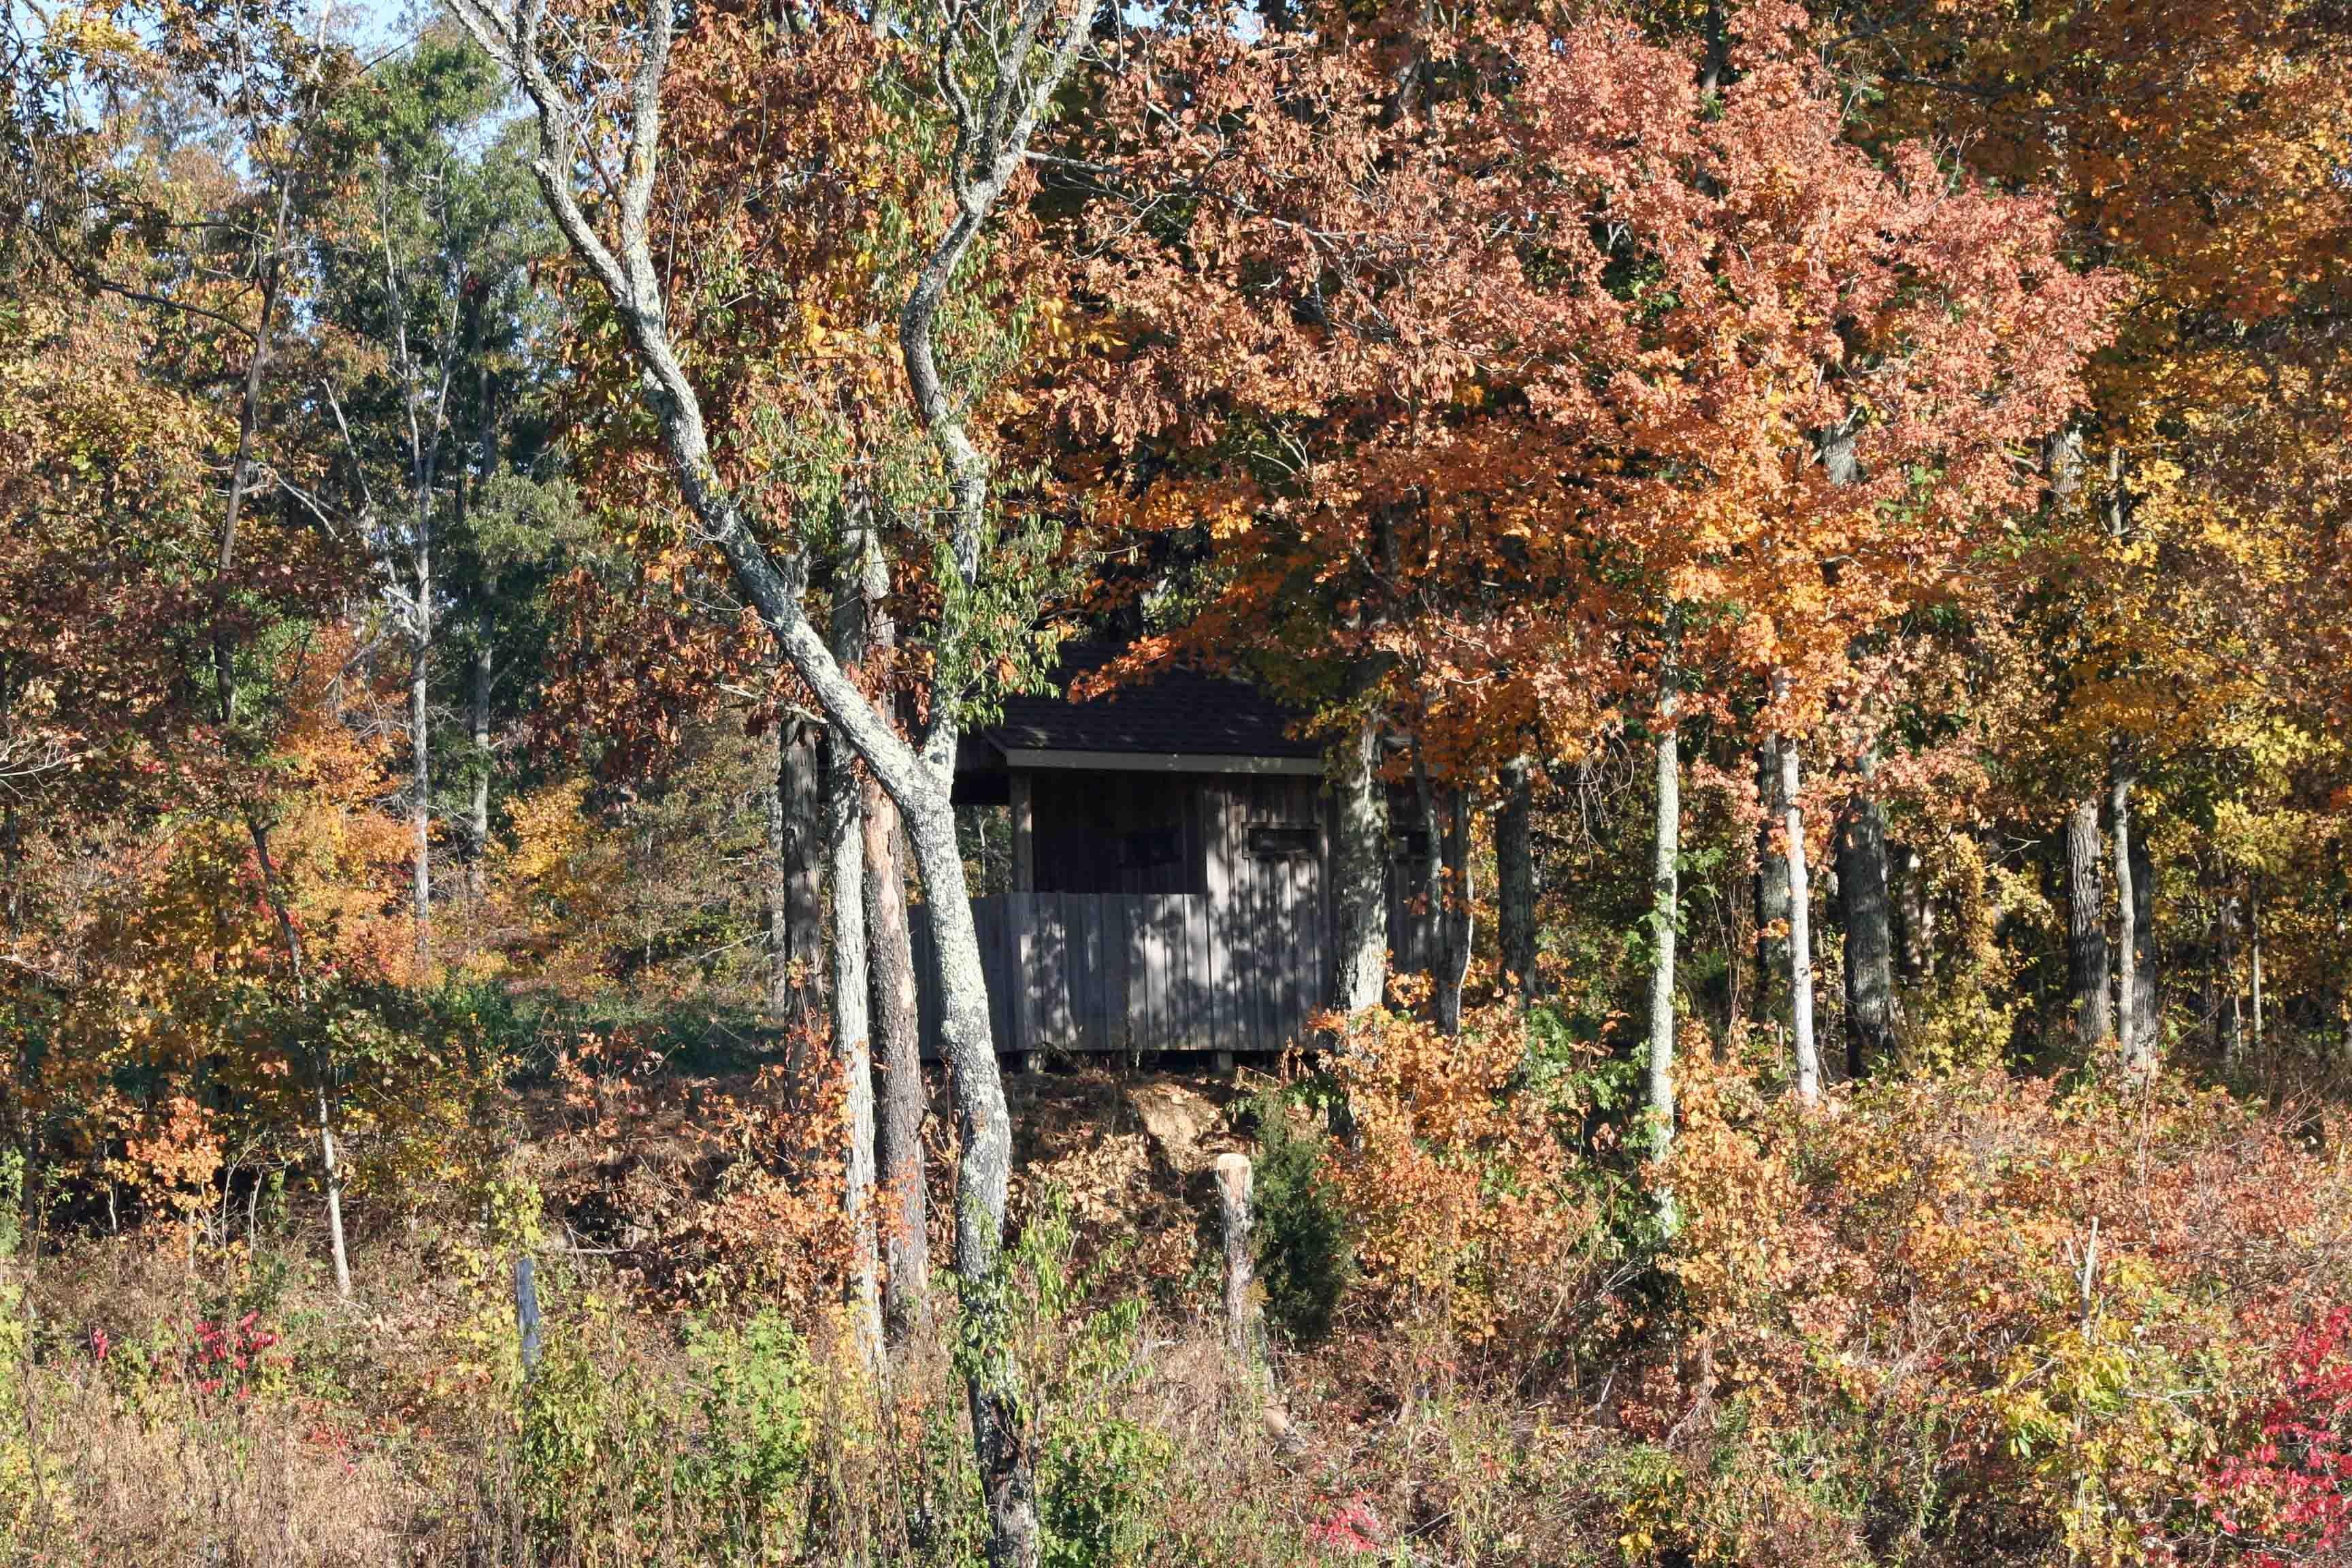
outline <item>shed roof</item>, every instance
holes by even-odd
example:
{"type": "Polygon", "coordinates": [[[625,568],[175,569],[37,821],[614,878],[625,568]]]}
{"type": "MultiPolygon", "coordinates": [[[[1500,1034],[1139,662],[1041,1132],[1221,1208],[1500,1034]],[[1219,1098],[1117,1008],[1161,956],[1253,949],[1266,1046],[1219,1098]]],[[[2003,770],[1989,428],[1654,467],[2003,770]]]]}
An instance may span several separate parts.
{"type": "Polygon", "coordinates": [[[1065,694],[1074,679],[1100,668],[1123,651],[1112,643],[1066,643],[1052,683],[1058,694],[1009,697],[999,721],[978,734],[988,753],[967,763],[1012,767],[1097,767],[1107,770],[1315,772],[1319,768],[1320,745],[1291,733],[1297,717],[1250,683],[1173,666],[1087,701],[1073,700],[1065,694]]]}

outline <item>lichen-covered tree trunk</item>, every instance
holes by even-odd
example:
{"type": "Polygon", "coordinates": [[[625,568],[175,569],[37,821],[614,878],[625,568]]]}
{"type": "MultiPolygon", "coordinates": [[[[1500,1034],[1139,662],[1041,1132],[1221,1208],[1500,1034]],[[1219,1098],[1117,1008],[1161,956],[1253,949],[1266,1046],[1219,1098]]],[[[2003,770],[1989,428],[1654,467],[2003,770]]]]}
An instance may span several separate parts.
{"type": "MultiPolygon", "coordinates": [[[[928,1214],[923,1134],[927,1106],[921,1059],[918,990],[907,903],[906,853],[897,809],[877,784],[868,779],[864,796],[865,894],[875,1066],[878,1088],[877,1151],[879,1198],[877,1223],[884,1272],[883,1300],[886,1329],[901,1340],[918,1331],[927,1316],[929,1280],[928,1214]]],[[[869,650],[883,654],[895,644],[896,627],[888,608],[889,565],[869,533],[859,575],[869,650]]]]}
{"type": "Polygon", "coordinates": [[[1787,906],[1788,935],[1786,943],[1796,1093],[1802,1103],[1814,1104],[1820,1096],[1820,1060],[1815,1022],[1815,995],[1811,929],[1811,889],[1801,796],[1801,747],[1796,738],[1780,737],[1777,750],[1780,776],[1775,793],[1782,813],[1782,886],[1787,906]]]}
{"type": "MultiPolygon", "coordinates": [[[[1650,978],[1646,1075],[1647,1105],[1652,1125],[1651,1158],[1662,1165],[1671,1154],[1676,1111],[1675,1074],[1676,927],[1678,917],[1679,806],[1678,737],[1669,700],[1654,748],[1654,831],[1650,917],[1654,939],[1650,978]]],[[[1674,1215],[1672,1196],[1661,1189],[1659,1202],[1661,1217],[1671,1226],[1674,1215]]]]}
{"type": "Polygon", "coordinates": [[[1350,1015],[1381,1005],[1385,993],[1388,950],[1383,858],[1386,812],[1374,764],[1379,742],[1375,722],[1368,717],[1329,753],[1328,765],[1334,805],[1334,900],[1338,948],[1333,1007],[1350,1015]]]}
{"type": "Polygon", "coordinates": [[[1537,889],[1532,826],[1532,768],[1528,759],[1520,756],[1507,765],[1501,777],[1503,795],[1495,823],[1497,877],[1498,957],[1507,984],[1516,984],[1522,997],[1531,999],[1536,994],[1535,972],[1538,938],[1536,918],[1537,889]]]}
{"type": "Polygon", "coordinates": [[[769,798],[771,872],[768,905],[771,1012],[790,1024],[804,1023],[814,1016],[822,974],[822,868],[825,852],[816,727],[795,716],[788,716],[779,727],[774,785],[769,798]]]}
{"type": "Polygon", "coordinates": [[[1894,1053],[1899,1013],[1893,970],[1893,933],[1885,820],[1877,803],[1868,795],[1865,776],[1864,792],[1856,794],[1846,811],[1838,853],[1839,896],[1846,942],[1844,965],[1849,1077],[1858,1078],[1894,1053]]]}
{"type": "Polygon", "coordinates": [[[2095,796],[2087,796],[2074,804],[2066,823],[2069,1004],[2079,1048],[2086,1051],[2106,1043],[2115,1033],[2108,987],[2104,879],[2099,804],[2095,796]]]}
{"type": "Polygon", "coordinates": [[[875,1068],[878,1085],[877,1153],[880,1199],[877,1220],[883,1260],[885,1321],[893,1337],[904,1338],[919,1329],[927,1313],[929,1278],[928,1215],[923,1135],[927,1107],[921,1060],[918,995],[906,895],[905,852],[895,809],[878,786],[868,786],[866,802],[866,883],[875,1068]]]}
{"type": "Polygon", "coordinates": [[[860,786],[853,755],[846,745],[828,736],[825,751],[825,788],[830,891],[833,991],[831,1007],[833,1059],[843,1094],[843,1210],[851,1248],[846,1289],[856,1345],[866,1365],[878,1364],[882,1331],[874,1194],[876,1184],[875,1105],[870,1046],[866,952],[865,836],[860,786]]]}

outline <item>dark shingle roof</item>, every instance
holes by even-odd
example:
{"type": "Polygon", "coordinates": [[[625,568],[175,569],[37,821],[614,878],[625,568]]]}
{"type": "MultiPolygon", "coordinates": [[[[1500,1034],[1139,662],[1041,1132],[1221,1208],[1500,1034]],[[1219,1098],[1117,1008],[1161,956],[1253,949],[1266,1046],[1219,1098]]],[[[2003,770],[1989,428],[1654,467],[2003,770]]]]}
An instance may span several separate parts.
{"type": "MultiPolygon", "coordinates": [[[[1050,751],[1182,754],[1222,757],[1316,758],[1320,746],[1288,732],[1297,718],[1248,682],[1168,667],[1088,701],[1073,701],[1066,696],[1015,696],[1004,700],[1002,720],[981,735],[998,751],[1050,751]]],[[[1106,642],[1066,644],[1053,684],[1065,692],[1073,679],[1101,668],[1123,650],[1106,642]]]]}

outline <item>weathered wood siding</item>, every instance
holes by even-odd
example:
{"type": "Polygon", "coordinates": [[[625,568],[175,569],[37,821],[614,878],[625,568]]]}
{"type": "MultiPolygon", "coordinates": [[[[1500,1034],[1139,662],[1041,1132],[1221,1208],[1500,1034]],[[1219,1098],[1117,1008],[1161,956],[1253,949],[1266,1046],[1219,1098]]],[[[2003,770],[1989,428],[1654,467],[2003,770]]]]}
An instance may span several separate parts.
{"type": "MultiPolygon", "coordinates": [[[[1250,879],[1248,897],[1218,901],[1206,895],[1013,893],[972,900],[991,1003],[992,1030],[1001,1050],[1105,1053],[1160,1050],[1276,1052],[1298,1037],[1329,993],[1332,948],[1328,914],[1307,877],[1270,875],[1250,879]]],[[[928,929],[918,914],[914,928],[924,1052],[939,1052],[940,982],[928,929]]]]}

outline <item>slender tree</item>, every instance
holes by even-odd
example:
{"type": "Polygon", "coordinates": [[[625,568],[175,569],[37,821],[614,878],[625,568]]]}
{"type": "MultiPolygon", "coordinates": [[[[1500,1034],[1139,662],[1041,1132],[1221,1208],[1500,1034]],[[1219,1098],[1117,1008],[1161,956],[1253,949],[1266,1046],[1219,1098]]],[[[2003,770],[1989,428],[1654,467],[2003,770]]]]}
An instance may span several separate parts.
{"type": "MultiPolygon", "coordinates": [[[[956,1258],[975,1350],[966,1362],[972,1435],[990,1521],[989,1557],[997,1564],[1034,1564],[1040,1550],[1033,1472],[1004,1323],[1000,1251],[1012,1142],[950,795],[963,694],[951,685],[934,689],[928,731],[911,744],[849,678],[806,615],[810,557],[804,542],[764,537],[755,492],[731,481],[714,458],[703,401],[674,340],[651,230],[661,160],[662,98],[676,20],[666,3],[648,6],[635,37],[624,104],[575,96],[572,48],[549,27],[544,0],[522,0],[511,9],[457,0],[459,14],[480,44],[519,80],[536,114],[541,146],[533,172],[571,249],[618,317],[638,363],[681,498],[839,737],[855,750],[896,805],[921,872],[941,977],[941,1037],[955,1086],[960,1136],[956,1258]],[[609,137],[620,146],[620,180],[608,226],[583,203],[583,141],[609,137]]],[[[943,542],[943,607],[931,648],[942,680],[966,680],[982,639],[969,614],[990,539],[992,463],[972,437],[939,366],[940,314],[954,279],[1025,162],[1031,139],[1086,41],[1094,12],[1081,4],[1058,19],[1051,0],[1024,0],[1016,8],[958,6],[927,22],[935,85],[953,124],[942,173],[953,209],[931,240],[899,312],[898,336],[908,395],[943,466],[950,497],[943,542]]]]}

